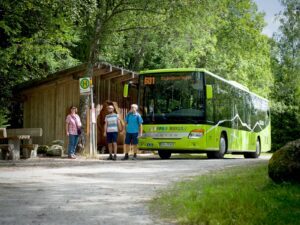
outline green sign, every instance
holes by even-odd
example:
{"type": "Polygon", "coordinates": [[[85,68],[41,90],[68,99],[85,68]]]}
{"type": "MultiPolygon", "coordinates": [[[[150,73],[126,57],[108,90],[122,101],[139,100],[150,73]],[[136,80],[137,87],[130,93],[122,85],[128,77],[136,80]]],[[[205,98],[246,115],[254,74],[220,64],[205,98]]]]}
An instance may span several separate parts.
{"type": "Polygon", "coordinates": [[[84,77],[86,78],[80,78],[79,82],[80,90],[80,94],[90,94],[90,85],[91,87],[90,83],[91,83],[89,78],[88,78],[84,77]]]}

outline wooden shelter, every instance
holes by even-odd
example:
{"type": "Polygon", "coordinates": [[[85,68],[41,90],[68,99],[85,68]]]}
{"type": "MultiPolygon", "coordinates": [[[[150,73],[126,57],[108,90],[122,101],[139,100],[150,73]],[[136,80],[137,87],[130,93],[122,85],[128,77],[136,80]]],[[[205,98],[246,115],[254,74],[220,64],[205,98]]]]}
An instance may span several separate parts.
{"type": "MultiPolygon", "coordinates": [[[[34,142],[38,144],[48,144],[55,140],[63,140],[67,143],[65,131],[65,120],[67,113],[69,107],[73,105],[79,107],[80,94],[79,87],[79,78],[84,77],[87,64],[81,64],[81,65],[61,71],[50,75],[45,79],[29,81],[21,85],[16,88],[16,95],[23,106],[23,128],[30,128],[38,127],[43,129],[43,136],[35,138],[34,142]]],[[[115,105],[118,105],[121,117],[124,117],[131,104],[137,101],[136,97],[136,93],[131,93],[130,96],[135,96],[130,98],[123,98],[123,86],[125,82],[133,81],[137,81],[138,74],[132,71],[117,67],[107,63],[96,63],[94,66],[94,71],[92,79],[94,87],[93,92],[95,106],[99,104],[101,109],[104,102],[107,100],[113,101],[115,105]]],[[[101,138],[98,135],[98,144],[101,138]]]]}

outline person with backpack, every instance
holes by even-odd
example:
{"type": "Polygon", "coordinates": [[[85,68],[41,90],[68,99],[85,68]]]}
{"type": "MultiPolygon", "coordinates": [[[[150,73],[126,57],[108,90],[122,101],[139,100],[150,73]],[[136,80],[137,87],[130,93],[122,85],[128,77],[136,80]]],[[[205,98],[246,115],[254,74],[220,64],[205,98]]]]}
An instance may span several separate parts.
{"type": "Polygon", "coordinates": [[[129,158],[130,144],[132,144],[133,150],[134,151],[133,160],[137,159],[137,151],[138,137],[143,135],[142,134],[142,126],[143,120],[141,116],[137,111],[139,107],[135,104],[131,104],[131,109],[125,118],[126,135],[125,140],[125,150],[124,148],[125,154],[123,160],[128,160],[129,158]]]}

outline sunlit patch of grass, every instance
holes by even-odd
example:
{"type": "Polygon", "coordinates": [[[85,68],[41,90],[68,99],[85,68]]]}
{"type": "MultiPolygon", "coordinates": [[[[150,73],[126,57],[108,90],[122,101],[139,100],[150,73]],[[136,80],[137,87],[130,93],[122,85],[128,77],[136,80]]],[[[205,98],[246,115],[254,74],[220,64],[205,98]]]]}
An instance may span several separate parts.
{"type": "Polygon", "coordinates": [[[210,225],[245,224],[279,224],[299,224],[300,220],[300,185],[286,183],[278,185],[273,183],[267,176],[267,164],[248,166],[229,169],[213,174],[197,177],[192,180],[178,183],[173,187],[164,191],[151,201],[150,208],[153,213],[168,221],[175,221],[179,224],[212,224],[210,225]]]}

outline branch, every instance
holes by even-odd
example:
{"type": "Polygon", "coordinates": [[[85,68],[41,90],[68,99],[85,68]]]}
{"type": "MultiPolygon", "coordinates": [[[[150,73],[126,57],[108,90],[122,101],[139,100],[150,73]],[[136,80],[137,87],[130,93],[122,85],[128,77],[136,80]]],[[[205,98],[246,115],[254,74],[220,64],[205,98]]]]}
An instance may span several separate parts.
{"type": "Polygon", "coordinates": [[[141,11],[149,13],[159,14],[164,15],[163,13],[159,13],[158,11],[142,8],[125,8],[118,10],[116,10],[117,8],[121,6],[121,4],[117,5],[112,11],[111,15],[109,15],[105,20],[105,22],[107,22],[112,19],[112,18],[118,14],[119,14],[130,11],[141,11]]]}
{"type": "Polygon", "coordinates": [[[125,8],[114,12],[114,15],[113,16],[117,14],[118,14],[128,11],[143,11],[149,13],[159,14],[164,15],[164,14],[154,10],[142,8],[125,8]]]}
{"type": "Polygon", "coordinates": [[[119,32],[123,32],[131,30],[143,30],[155,28],[160,27],[158,26],[148,26],[144,27],[130,27],[121,29],[113,30],[111,31],[119,32]]]}

